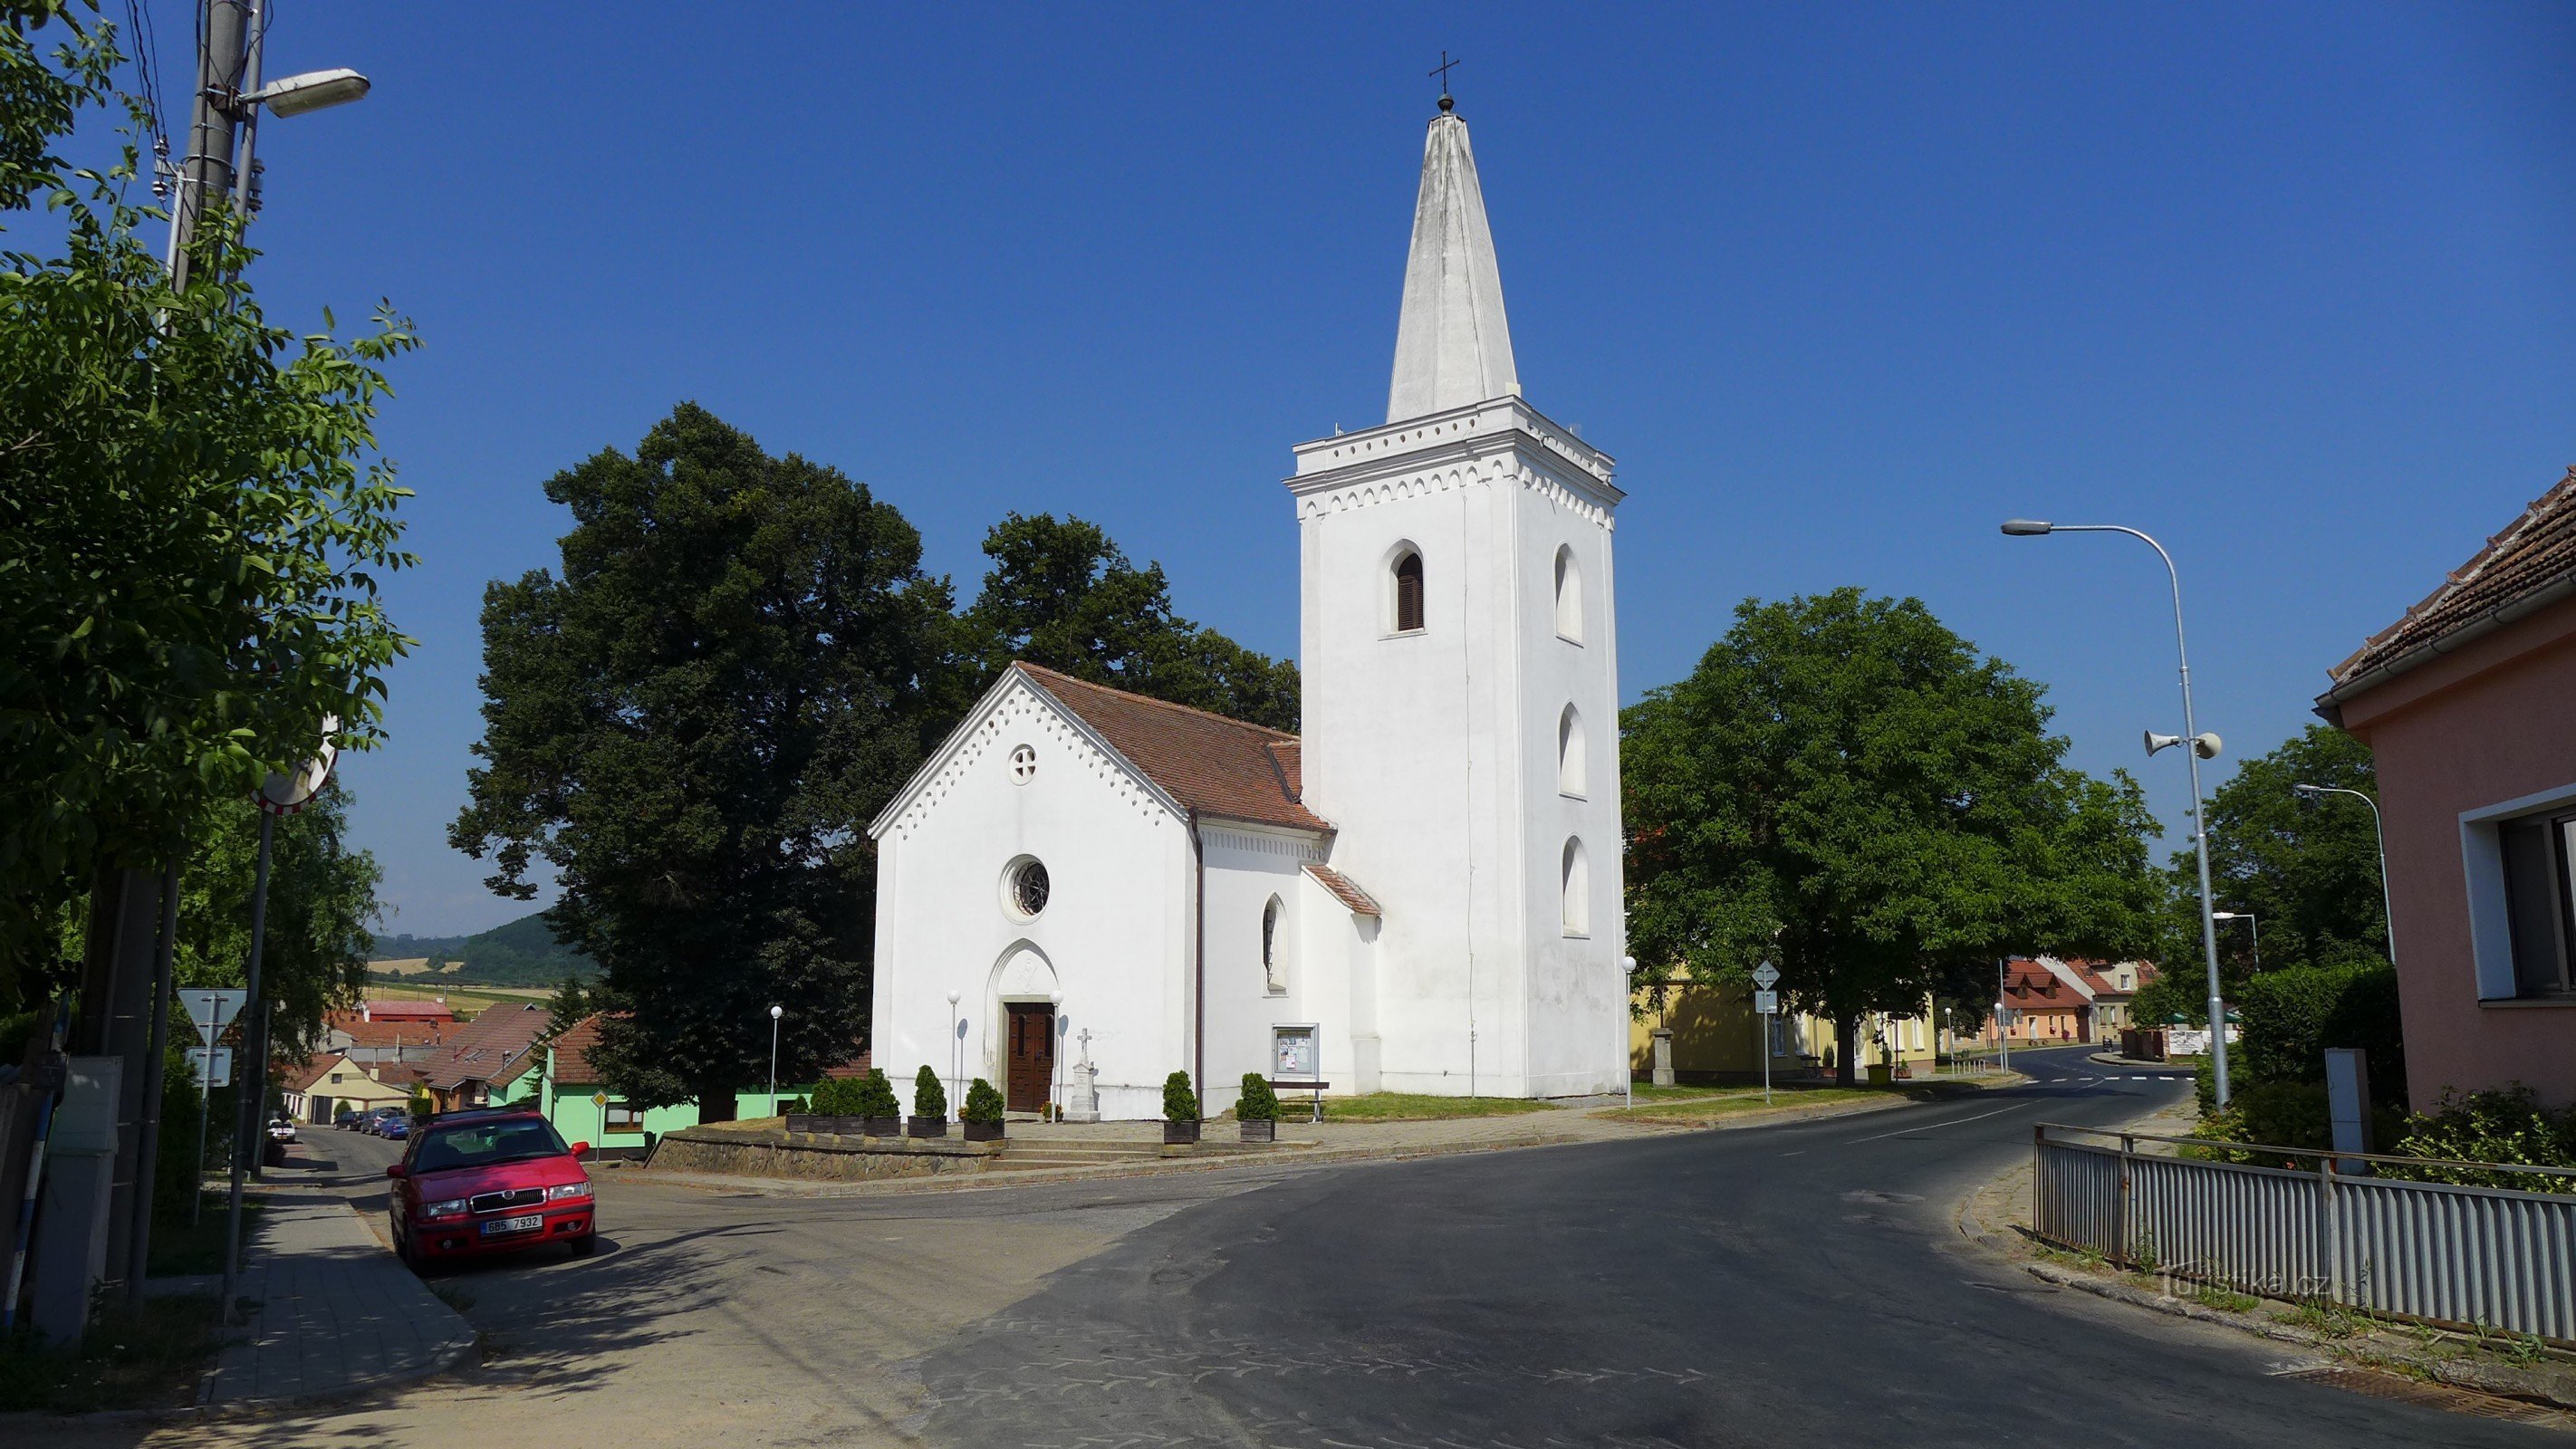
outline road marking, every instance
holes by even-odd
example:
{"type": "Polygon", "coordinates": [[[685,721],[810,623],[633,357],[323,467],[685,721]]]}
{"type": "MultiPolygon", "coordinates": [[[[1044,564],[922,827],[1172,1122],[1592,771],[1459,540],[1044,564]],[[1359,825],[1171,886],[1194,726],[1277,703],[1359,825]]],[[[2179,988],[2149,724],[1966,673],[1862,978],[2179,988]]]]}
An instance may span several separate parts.
{"type": "Polygon", "coordinates": [[[1955,1119],[1922,1127],[1902,1129],[1853,1140],[1850,1145],[1857,1145],[1863,1142],[1933,1130],[1948,1126],[1963,1125],[2019,1109],[2032,1104],[2020,1103],[1968,1118],[1955,1119]]]}

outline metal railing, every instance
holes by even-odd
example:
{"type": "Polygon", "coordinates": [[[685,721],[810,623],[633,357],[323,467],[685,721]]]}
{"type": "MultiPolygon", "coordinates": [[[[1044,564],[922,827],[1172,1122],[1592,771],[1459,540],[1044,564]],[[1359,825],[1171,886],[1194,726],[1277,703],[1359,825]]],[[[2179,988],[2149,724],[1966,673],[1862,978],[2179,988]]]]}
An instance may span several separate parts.
{"type": "Polygon", "coordinates": [[[2576,1194],[2532,1192],[2373,1176],[2370,1164],[2383,1163],[2568,1179],[2576,1171],[2354,1153],[2327,1153],[2042,1123],[2034,1131],[2033,1225],[2040,1238],[2127,1266],[2267,1296],[2325,1301],[2436,1325],[2527,1334],[2565,1344],[2576,1343],[2576,1194]],[[2314,1161],[2313,1170],[2145,1153],[2140,1142],[2314,1161]]]}

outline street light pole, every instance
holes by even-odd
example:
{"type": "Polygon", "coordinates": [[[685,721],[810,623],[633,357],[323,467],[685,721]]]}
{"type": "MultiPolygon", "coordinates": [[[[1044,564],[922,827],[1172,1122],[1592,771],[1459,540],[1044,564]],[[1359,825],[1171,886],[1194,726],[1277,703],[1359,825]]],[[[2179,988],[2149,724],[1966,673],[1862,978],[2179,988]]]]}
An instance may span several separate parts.
{"type": "Polygon", "coordinates": [[[1627,1007],[1631,997],[1631,986],[1636,963],[1632,955],[1620,957],[1621,989],[1617,995],[1614,1008],[1614,1026],[1617,1032],[1617,1059],[1627,1107],[1634,1107],[1631,1025],[1627,1007]]]}
{"type": "Polygon", "coordinates": [[[2394,966],[2393,906],[2391,902],[2384,833],[2384,819],[2377,801],[2370,795],[2355,789],[2299,783],[2292,785],[2293,792],[2312,805],[2327,794],[2345,795],[2362,800],[2372,811],[2377,842],[2383,891],[2384,934],[2389,960],[2394,966]]]}
{"type": "MultiPolygon", "coordinates": [[[[2037,536],[2060,532],[2097,532],[2126,534],[2151,546],[2168,569],[2176,632],[2178,669],[2184,714],[2184,750],[2193,800],[2194,840],[2200,896],[2212,1060],[2216,1105],[2224,1109],[2232,1099],[2225,1041],[2225,1016],[2216,942],[2209,837],[2199,764],[2203,756],[2203,737],[2197,729],[2186,644],[2178,569],[2165,546],[2141,530],[2119,525],[2063,525],[2033,520],[2006,520],[2001,529],[2007,536],[2037,536]]],[[[2214,754],[2214,738],[2208,746],[2214,754]]]]}
{"type": "Polygon", "coordinates": [[[948,1033],[952,1068],[949,1078],[951,1101],[958,1101],[959,1079],[962,1072],[962,1047],[963,1035],[958,1007],[962,997],[960,991],[952,990],[946,994],[952,1013],[951,1025],[948,1033]]]}
{"type": "Polygon", "coordinates": [[[780,1020],[783,1015],[783,1007],[775,1003],[768,1009],[772,1025],[772,1039],[770,1047],[768,1095],[770,1114],[777,1115],[778,1103],[776,1082],[777,1074],[776,1067],[780,1020]]]}
{"type": "Polygon", "coordinates": [[[2252,935],[2253,968],[2258,974],[2261,970],[2259,951],[2259,923],[2255,914],[2247,912],[2218,911],[2212,913],[2213,920],[2224,921],[2243,920],[2247,922],[2252,935]]]}

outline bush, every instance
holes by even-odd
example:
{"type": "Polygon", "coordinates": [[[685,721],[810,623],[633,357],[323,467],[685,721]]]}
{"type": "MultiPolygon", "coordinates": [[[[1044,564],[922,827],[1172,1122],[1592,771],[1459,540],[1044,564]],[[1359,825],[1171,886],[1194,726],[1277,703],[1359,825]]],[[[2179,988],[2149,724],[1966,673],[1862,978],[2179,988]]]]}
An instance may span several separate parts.
{"type": "Polygon", "coordinates": [[[805,1097],[789,1097],[780,1100],[775,1108],[779,1116],[808,1114],[814,1110],[805,1097]]]}
{"type": "Polygon", "coordinates": [[[916,1075],[914,1094],[914,1114],[924,1118],[940,1118],[946,1116],[947,1104],[942,1083],[931,1066],[924,1064],[916,1075]]]}
{"type": "Polygon", "coordinates": [[[1200,1105],[1194,1091],[1189,1074],[1185,1071],[1175,1071],[1168,1076],[1163,1088],[1164,1119],[1175,1122],[1196,1121],[1200,1119],[1200,1105]]]}
{"type": "Polygon", "coordinates": [[[817,1084],[811,1096],[809,1110],[812,1114],[828,1116],[860,1115],[857,1103],[859,1083],[846,1079],[826,1079],[817,1084]]]}
{"type": "Polygon", "coordinates": [[[2385,962],[2332,967],[2288,967],[2253,976],[2238,993],[2242,1032],[2242,1076],[2249,1082],[2323,1082],[2325,1049],[2351,1047],[2367,1050],[2374,1097],[2393,1106],[2401,1102],[2404,1071],[2396,973],[2385,962]]]}
{"type": "Polygon", "coordinates": [[[408,1108],[411,1117],[415,1123],[425,1122],[435,1114],[435,1103],[425,1087],[415,1086],[408,1108]]]}
{"type": "Polygon", "coordinates": [[[1243,1121],[1277,1121],[1280,1114],[1280,1104],[1271,1086],[1260,1072],[1247,1072],[1242,1076],[1241,1093],[1236,1109],[1237,1119],[1243,1121]]]}
{"type": "Polygon", "coordinates": [[[1005,1104],[1003,1097],[987,1080],[979,1077],[973,1080],[966,1094],[965,1102],[960,1113],[961,1121],[996,1125],[1004,1120],[1005,1104]]]}
{"type": "MultiPolygon", "coordinates": [[[[2460,1096],[2447,1092],[2434,1112],[2408,1118],[2403,1136],[2389,1150],[2399,1154],[2456,1161],[2576,1168],[2576,1106],[2554,1110],[2542,1107],[2531,1090],[2519,1085],[2460,1096]]],[[[2576,1179],[2434,1167],[2410,1168],[2380,1164],[2386,1176],[2518,1190],[2576,1193],[2576,1179]]]]}
{"type": "Polygon", "coordinates": [[[886,1073],[881,1069],[871,1067],[852,1095],[852,1114],[867,1117],[885,1118],[902,1116],[901,1105],[886,1073]]]}

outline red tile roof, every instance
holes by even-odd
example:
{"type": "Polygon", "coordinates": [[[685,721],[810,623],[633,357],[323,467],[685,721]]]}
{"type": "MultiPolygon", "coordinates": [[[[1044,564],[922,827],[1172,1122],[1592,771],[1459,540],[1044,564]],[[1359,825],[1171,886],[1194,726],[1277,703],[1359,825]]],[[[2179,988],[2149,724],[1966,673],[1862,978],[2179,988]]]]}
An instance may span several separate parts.
{"type": "Polygon", "coordinates": [[[2410,654],[2546,588],[2576,580],[2576,467],[2528,506],[2522,515],[2397,621],[2368,639],[2359,650],[2329,671],[2335,693],[2388,666],[2411,667],[2410,654]]]}
{"type": "Polygon", "coordinates": [[[1298,737],[1277,730],[1095,684],[1024,662],[1012,666],[1086,723],[1142,773],[1183,806],[1206,816],[1325,832],[1333,828],[1302,806],[1298,737]]]}
{"type": "Polygon", "coordinates": [[[496,1006],[481,1013],[472,1021],[452,1031],[439,1053],[420,1065],[421,1076],[431,1087],[444,1091],[453,1090],[469,1079],[497,1087],[511,1082],[542,1061],[543,1052],[534,1048],[550,1021],[549,1013],[541,1004],[529,1003],[519,1006],[496,1006]]]}
{"type": "Polygon", "coordinates": [[[352,1048],[377,1048],[414,1047],[437,1044],[454,1023],[406,1020],[394,1021],[368,1021],[355,1010],[335,1010],[326,1014],[326,1030],[346,1036],[352,1048]]]}
{"type": "Polygon", "coordinates": [[[1310,863],[1303,868],[1353,913],[1375,917],[1382,916],[1382,911],[1372,897],[1341,873],[1325,865],[1310,863]]]}
{"type": "Polygon", "coordinates": [[[335,1051],[314,1056],[287,1071],[280,1083],[282,1090],[303,1093],[323,1079],[332,1068],[343,1061],[343,1056],[335,1051]]]}
{"type": "MultiPolygon", "coordinates": [[[[559,1084],[594,1085],[603,1079],[588,1055],[599,1043],[599,1029],[604,1015],[595,1013],[572,1025],[553,1041],[556,1054],[555,1079],[559,1084]]],[[[824,1078],[837,1079],[864,1076],[870,1067],[870,1054],[864,1051],[847,1061],[825,1069],[824,1078]]]]}
{"type": "Polygon", "coordinates": [[[444,1002],[408,999],[371,999],[363,1000],[360,1008],[365,1019],[374,1022],[448,1022],[456,1019],[453,1009],[444,1002]]]}
{"type": "Polygon", "coordinates": [[[2015,959],[2009,962],[2003,996],[2007,1005],[2017,1010],[2073,1010],[2090,1005],[2082,994],[2035,960],[2015,959]]]}

